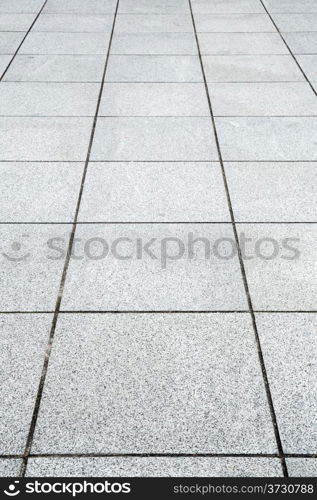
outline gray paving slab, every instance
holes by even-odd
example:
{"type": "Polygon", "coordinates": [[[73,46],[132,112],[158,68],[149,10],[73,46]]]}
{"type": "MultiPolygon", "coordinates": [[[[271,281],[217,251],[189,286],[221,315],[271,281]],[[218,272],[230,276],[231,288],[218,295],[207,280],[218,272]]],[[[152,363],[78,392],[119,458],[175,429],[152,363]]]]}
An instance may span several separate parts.
{"type": "Polygon", "coordinates": [[[72,13],[68,14],[65,13],[61,14],[46,14],[42,13],[36,22],[32,29],[33,33],[38,31],[47,32],[97,32],[107,33],[111,32],[113,23],[114,16],[110,14],[76,14],[72,13]]]}
{"type": "Polygon", "coordinates": [[[105,62],[105,55],[17,55],[14,60],[4,78],[4,81],[53,81],[76,82],[96,82],[101,81],[105,62]]]}
{"type": "Polygon", "coordinates": [[[296,14],[275,14],[272,16],[274,20],[280,31],[284,32],[296,32],[313,31],[317,31],[317,11],[316,13],[296,14]]]}
{"type": "Polygon", "coordinates": [[[0,89],[1,111],[2,115],[21,116],[94,116],[96,108],[100,86],[100,83],[84,83],[40,82],[6,82],[2,81],[0,89]]]}
{"type": "Polygon", "coordinates": [[[0,459],[0,477],[14,477],[19,475],[20,469],[22,465],[22,460],[16,459],[9,459],[4,458],[0,459]]]}
{"type": "Polygon", "coordinates": [[[37,14],[43,5],[44,0],[23,0],[21,3],[21,0],[1,0],[0,12],[7,13],[11,12],[16,13],[35,13],[37,14]]]}
{"type": "Polygon", "coordinates": [[[317,99],[309,84],[305,82],[272,82],[268,83],[264,82],[256,83],[211,83],[208,85],[210,98],[212,103],[214,115],[225,116],[317,116],[317,99]]]}
{"type": "Polygon", "coordinates": [[[1,228],[1,245],[0,249],[1,269],[0,273],[1,311],[50,311],[54,310],[64,263],[64,254],[48,248],[47,243],[50,238],[60,238],[55,245],[62,249],[66,249],[70,231],[70,225],[38,225],[3,224],[1,228]],[[47,257],[53,255],[53,259],[47,257]]]}
{"type": "Polygon", "coordinates": [[[163,14],[186,13],[190,13],[188,0],[136,0],[120,0],[118,10],[119,14],[163,14]]]}
{"type": "Polygon", "coordinates": [[[275,32],[276,30],[268,15],[266,14],[195,14],[195,21],[197,32],[275,32]]]}
{"type": "Polygon", "coordinates": [[[264,4],[265,4],[270,13],[277,13],[275,12],[281,13],[285,12],[286,13],[292,13],[309,12],[307,13],[317,12],[317,6],[315,0],[264,0],[264,4]]]}
{"type": "Polygon", "coordinates": [[[105,475],[109,477],[181,477],[243,477],[247,476],[256,477],[273,477],[282,476],[280,463],[279,459],[263,458],[212,457],[111,457],[105,458],[29,458],[26,476],[46,477],[53,476],[58,477],[63,476],[76,477],[96,477],[105,475]]]}
{"type": "Polygon", "coordinates": [[[62,306],[63,310],[243,310],[247,307],[238,261],[236,257],[232,231],[229,225],[214,224],[184,225],[165,224],[155,225],[146,224],[109,226],[92,224],[79,226],[75,236],[81,239],[78,243],[76,254],[85,258],[78,260],[72,260],[67,277],[62,306]],[[111,245],[119,238],[130,238],[121,242],[118,255],[132,257],[124,260],[116,257],[116,248],[107,255],[104,251],[107,241],[111,245]],[[202,243],[191,245],[191,238],[206,238],[202,243]],[[185,252],[182,258],[175,258],[183,253],[182,241],[185,247],[185,252]],[[92,238],[102,238],[87,243],[85,252],[86,241],[92,238]],[[174,259],[167,258],[173,254],[174,259]],[[138,247],[143,244],[144,249],[138,247]],[[148,247],[151,253],[146,252],[148,247]]]}
{"type": "Polygon", "coordinates": [[[21,42],[24,36],[24,32],[0,32],[0,54],[14,54],[16,50],[21,42]]]}
{"type": "Polygon", "coordinates": [[[49,33],[31,32],[28,35],[20,49],[19,54],[32,54],[36,55],[43,54],[90,54],[94,55],[101,54],[106,55],[110,37],[110,33],[49,33]]]}
{"type": "Polygon", "coordinates": [[[309,80],[313,81],[317,81],[317,54],[315,55],[300,55],[296,56],[297,59],[309,80]]]}
{"type": "Polygon", "coordinates": [[[103,14],[114,13],[115,11],[117,0],[89,0],[89,3],[85,0],[67,0],[67,3],[63,0],[48,0],[48,1],[43,10],[44,13],[63,13],[86,14],[103,14]]]}
{"type": "Polygon", "coordinates": [[[109,59],[106,76],[106,81],[111,82],[202,82],[203,80],[200,62],[198,56],[180,56],[166,55],[162,56],[146,55],[111,55],[109,59]]]}
{"type": "Polygon", "coordinates": [[[12,58],[12,55],[0,55],[0,72],[1,76],[2,74],[5,70],[10,62],[12,58]]]}
{"type": "Polygon", "coordinates": [[[32,24],[36,16],[35,14],[30,14],[8,13],[0,13],[0,31],[27,31],[32,24]]]}
{"type": "Polygon", "coordinates": [[[83,163],[29,163],[0,162],[0,171],[2,190],[0,201],[0,222],[72,222],[74,218],[84,165],[83,163]],[[31,204],[30,200],[35,200],[31,204]]]}
{"type": "Polygon", "coordinates": [[[203,83],[106,83],[103,92],[99,112],[99,116],[210,116],[205,87],[203,83]]]}
{"type": "Polygon", "coordinates": [[[257,314],[257,321],[264,359],[270,386],[281,437],[285,453],[315,453],[317,444],[316,420],[317,416],[317,365],[315,353],[317,349],[317,314],[257,314]]]}
{"type": "Polygon", "coordinates": [[[58,321],[32,452],[85,453],[88,449],[92,452],[127,453],[220,452],[275,452],[276,447],[250,318],[246,315],[185,315],[95,315],[61,315],[58,321]],[[73,358],[69,363],[70,352],[73,358]]]}
{"type": "Polygon", "coordinates": [[[2,117],[0,120],[0,139],[1,161],[85,161],[92,125],[92,118],[64,117],[2,117]]]}
{"type": "Polygon", "coordinates": [[[199,42],[201,53],[205,55],[250,55],[254,54],[258,55],[273,54],[271,55],[282,54],[289,54],[288,50],[278,33],[198,33],[199,42]]]}
{"type": "Polygon", "coordinates": [[[317,54],[317,32],[307,32],[297,33],[291,32],[293,33],[287,32],[289,33],[283,33],[283,37],[284,37],[287,43],[294,54],[317,54]]]}
{"type": "Polygon", "coordinates": [[[243,13],[249,14],[252,13],[265,13],[265,11],[260,1],[261,0],[238,0],[240,1],[232,0],[192,0],[192,7],[194,13],[210,14],[220,14],[243,13]]]}
{"type": "Polygon", "coordinates": [[[317,165],[314,161],[309,163],[299,162],[291,163],[287,162],[255,163],[251,162],[245,163],[237,162],[225,164],[226,175],[229,186],[231,200],[236,221],[248,222],[317,222],[317,205],[315,189],[317,182],[317,165]]]}
{"type": "Polygon", "coordinates": [[[304,81],[304,77],[292,57],[285,55],[237,55],[235,56],[203,56],[203,61],[206,77],[208,82],[256,82],[265,81],[269,82],[280,81],[304,81]]]}
{"type": "Polygon", "coordinates": [[[317,117],[227,117],[225,118],[216,118],[216,122],[220,144],[224,160],[231,161],[312,161],[317,159],[316,138],[315,132],[317,125],[317,117]]]}
{"type": "Polygon", "coordinates": [[[245,240],[245,268],[253,305],[256,310],[309,311],[317,309],[317,284],[315,266],[317,224],[244,224],[238,226],[240,241],[245,240]],[[250,237],[250,242],[244,239],[250,237]]]}
{"type": "Polygon", "coordinates": [[[230,221],[230,215],[228,210],[224,185],[219,164],[213,163],[168,163],[163,163],[105,163],[91,163],[88,169],[79,216],[79,221],[171,221],[230,221]]]}
{"type": "Polygon", "coordinates": [[[317,458],[287,458],[286,461],[290,477],[317,477],[317,458]]]}
{"type": "Polygon", "coordinates": [[[122,33],[118,34],[115,30],[111,47],[111,54],[130,54],[165,55],[197,55],[197,47],[194,33],[122,33]]]}
{"type": "Polygon", "coordinates": [[[117,33],[137,33],[170,32],[174,33],[179,32],[187,32],[191,33],[194,31],[191,17],[189,13],[185,14],[177,13],[179,14],[117,14],[115,29],[117,33]]]}
{"type": "MultiPolygon", "coordinates": [[[[49,335],[53,316],[52,314],[0,314],[1,350],[1,379],[6,381],[1,386],[1,408],[0,413],[1,417],[0,432],[1,444],[0,449],[2,454],[23,454],[33,412],[34,403],[38,389],[49,335]]],[[[4,465],[9,466],[9,462],[0,464],[0,475],[5,474],[6,470],[2,468],[4,465]]]]}
{"type": "Polygon", "coordinates": [[[98,118],[91,154],[91,160],[100,161],[200,161],[218,160],[218,155],[210,119],[206,117],[118,117],[114,118],[98,118]]]}

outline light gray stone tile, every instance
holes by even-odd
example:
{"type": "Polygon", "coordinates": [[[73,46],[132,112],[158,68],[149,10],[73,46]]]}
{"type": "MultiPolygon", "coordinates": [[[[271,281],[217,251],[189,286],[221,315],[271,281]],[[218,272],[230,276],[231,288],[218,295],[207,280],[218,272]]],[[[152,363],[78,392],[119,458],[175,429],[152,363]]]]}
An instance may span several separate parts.
{"type": "MultiPolygon", "coordinates": [[[[1,444],[0,449],[2,454],[22,454],[25,447],[42,370],[53,314],[0,314],[1,354],[1,379],[6,382],[1,385],[1,406],[0,413],[1,417],[0,432],[1,444]]],[[[9,471],[2,470],[3,465],[9,466],[9,462],[0,464],[0,476],[9,471]]]]}
{"type": "Polygon", "coordinates": [[[283,446],[284,453],[315,453],[317,444],[316,422],[317,418],[317,364],[315,354],[317,350],[317,314],[257,314],[257,322],[260,339],[269,382],[283,446]]]}
{"type": "Polygon", "coordinates": [[[19,474],[22,463],[22,460],[16,459],[7,459],[3,458],[1,459],[0,460],[0,477],[17,477],[19,474]]]}
{"type": "Polygon", "coordinates": [[[14,54],[24,36],[24,32],[0,32],[0,54],[14,54]]]}
{"type": "Polygon", "coordinates": [[[268,15],[266,14],[211,14],[195,14],[195,21],[197,32],[275,32],[276,30],[268,15]]]}
{"type": "Polygon", "coordinates": [[[102,54],[105,59],[108,48],[110,33],[50,33],[30,32],[20,49],[19,54],[91,54],[93,55],[102,54]]]}
{"type": "Polygon", "coordinates": [[[271,452],[275,452],[275,442],[251,321],[248,315],[241,314],[181,315],[148,314],[128,315],[67,315],[59,317],[32,452],[84,452],[130,453],[271,452]]]}
{"type": "Polygon", "coordinates": [[[197,55],[197,47],[194,33],[121,33],[119,34],[115,31],[111,47],[111,54],[128,54],[165,55],[197,55]]]}
{"type": "Polygon", "coordinates": [[[317,143],[315,130],[317,126],[317,118],[313,117],[239,117],[234,117],[230,118],[216,118],[216,122],[221,149],[224,160],[231,161],[309,161],[317,160],[317,143]]]}
{"type": "Polygon", "coordinates": [[[270,13],[277,13],[275,12],[281,13],[285,12],[286,13],[295,13],[306,12],[310,13],[317,12],[317,6],[315,0],[264,0],[264,4],[265,4],[270,13]]]}
{"type": "Polygon", "coordinates": [[[317,101],[314,93],[308,83],[304,82],[297,82],[287,83],[273,82],[267,83],[260,82],[256,83],[210,83],[208,86],[213,109],[214,115],[227,116],[311,116],[317,116],[317,101]]]}
{"type": "Polygon", "coordinates": [[[91,159],[98,161],[110,160],[115,161],[201,161],[219,160],[211,124],[210,118],[206,117],[121,117],[117,118],[99,118],[97,124],[92,148],[91,159]]]}
{"type": "Polygon", "coordinates": [[[198,33],[198,37],[200,46],[201,54],[206,55],[250,55],[254,54],[258,55],[275,54],[290,54],[278,33],[198,33]]]}
{"type": "Polygon", "coordinates": [[[213,163],[168,163],[163,163],[108,163],[90,163],[87,174],[79,217],[79,221],[171,221],[230,221],[223,181],[219,164],[213,163]]]}
{"type": "Polygon", "coordinates": [[[100,84],[94,83],[30,82],[2,82],[0,87],[1,115],[28,116],[94,116],[97,103],[100,84]]]}
{"type": "Polygon", "coordinates": [[[275,14],[272,16],[274,20],[280,31],[285,32],[296,32],[313,31],[317,31],[317,11],[316,13],[298,14],[275,14]]]}
{"type": "Polygon", "coordinates": [[[0,160],[13,161],[85,161],[92,124],[92,118],[79,118],[71,117],[67,118],[35,117],[2,117],[0,120],[0,147],[1,155],[0,160]]]}
{"type": "Polygon", "coordinates": [[[161,14],[118,14],[115,27],[116,33],[137,33],[170,32],[174,33],[177,32],[187,32],[192,33],[194,30],[190,13],[186,14],[173,14],[169,15],[161,14]]]}
{"type": "Polygon", "coordinates": [[[225,169],[234,213],[236,221],[263,222],[317,222],[317,203],[315,189],[317,182],[317,163],[303,163],[299,162],[291,163],[284,162],[278,163],[238,163],[225,163],[225,169]]]}
{"type": "Polygon", "coordinates": [[[317,477],[317,458],[287,458],[286,461],[289,474],[290,477],[317,477]]]}
{"type": "Polygon", "coordinates": [[[106,76],[106,81],[113,82],[202,82],[203,80],[200,62],[198,56],[177,56],[167,55],[163,56],[143,55],[125,55],[119,56],[112,55],[109,59],[106,76]]]}
{"type": "Polygon", "coordinates": [[[317,32],[308,32],[296,33],[283,33],[283,37],[284,37],[287,43],[294,54],[317,54],[317,32]]]}
{"type": "Polygon", "coordinates": [[[189,224],[177,225],[173,224],[111,225],[92,224],[79,226],[75,236],[80,239],[77,244],[76,255],[84,258],[77,260],[72,260],[67,277],[62,306],[64,310],[195,310],[245,310],[246,302],[232,230],[229,225],[205,224],[194,225],[189,224]],[[126,240],[120,240],[113,252],[105,253],[106,243],[115,246],[118,238],[130,238],[126,240]],[[191,238],[205,238],[205,241],[190,245],[191,238]],[[122,261],[120,256],[129,257],[122,261]],[[94,241],[86,243],[91,237],[94,241]],[[148,247],[152,255],[146,251],[148,247]],[[211,248],[209,253],[208,240],[211,248]],[[185,246],[185,253],[181,256],[185,246]],[[150,242],[149,246],[144,248],[150,242]]]}
{"type": "Polygon", "coordinates": [[[76,82],[97,82],[101,80],[106,56],[100,55],[31,55],[17,55],[5,76],[3,81],[53,81],[76,82]]]}
{"type": "Polygon", "coordinates": [[[0,275],[1,311],[50,311],[54,310],[59,288],[70,231],[70,225],[36,225],[6,224],[0,226],[1,235],[0,256],[1,263],[0,275]],[[48,247],[48,241],[52,238],[61,238],[54,243],[63,250],[58,252],[48,247]],[[48,258],[52,255],[56,259],[48,258]]]}
{"type": "Polygon", "coordinates": [[[0,31],[27,31],[30,27],[35,18],[35,14],[30,14],[8,13],[0,13],[0,31]]]}
{"type": "Polygon", "coordinates": [[[49,0],[43,10],[44,13],[63,13],[86,14],[110,14],[115,12],[117,0],[89,0],[89,3],[85,0],[67,0],[67,2],[64,0],[49,0]]]}
{"type": "Polygon", "coordinates": [[[245,268],[253,305],[256,310],[276,310],[289,311],[296,310],[301,311],[317,309],[316,255],[317,225],[313,224],[271,224],[251,225],[238,225],[238,230],[240,234],[240,241],[244,238],[245,254],[245,268]],[[251,238],[247,242],[245,238],[251,238]]]}
{"type": "Polygon", "coordinates": [[[21,3],[21,0],[1,0],[0,8],[0,12],[6,13],[10,13],[9,12],[22,14],[23,13],[38,13],[43,5],[44,0],[23,0],[21,3]]]}
{"type": "Polygon", "coordinates": [[[260,1],[261,0],[196,0],[192,0],[192,6],[194,14],[198,13],[207,14],[220,14],[243,13],[249,14],[252,13],[265,13],[265,11],[260,1]]]}
{"type": "Polygon", "coordinates": [[[99,116],[210,116],[210,115],[204,83],[135,83],[106,83],[103,92],[99,112],[99,116]]]}
{"type": "Polygon", "coordinates": [[[88,32],[94,32],[111,33],[114,16],[109,14],[102,15],[100,14],[71,14],[41,14],[41,15],[36,22],[32,30],[34,32],[42,31],[43,32],[88,32]]]}
{"type": "Polygon", "coordinates": [[[298,55],[296,58],[310,81],[317,81],[317,55],[298,55]]]}
{"type": "Polygon", "coordinates": [[[98,457],[96,458],[29,458],[26,476],[47,477],[51,476],[76,477],[96,477],[100,476],[117,477],[216,477],[274,477],[283,476],[279,459],[263,458],[211,457],[111,457],[104,458],[98,457]]]}
{"type": "Polygon", "coordinates": [[[188,0],[124,0],[120,0],[118,10],[119,14],[165,14],[186,13],[190,13],[188,0]]]}
{"type": "Polygon", "coordinates": [[[12,58],[12,55],[0,55],[0,77],[2,74],[6,69],[9,63],[12,58]]]}
{"type": "Polygon", "coordinates": [[[0,162],[1,191],[0,204],[0,222],[73,222],[84,164],[68,163],[12,163],[0,162]]]}
{"type": "Polygon", "coordinates": [[[283,55],[239,55],[237,56],[203,56],[203,62],[207,80],[209,82],[256,82],[265,81],[269,82],[280,81],[304,81],[304,77],[291,56],[283,55]]]}

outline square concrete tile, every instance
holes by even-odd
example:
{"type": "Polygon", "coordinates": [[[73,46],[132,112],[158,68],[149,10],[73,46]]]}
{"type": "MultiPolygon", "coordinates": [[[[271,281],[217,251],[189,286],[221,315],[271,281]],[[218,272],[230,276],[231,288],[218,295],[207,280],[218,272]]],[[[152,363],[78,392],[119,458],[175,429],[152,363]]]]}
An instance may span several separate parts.
{"type": "Polygon", "coordinates": [[[115,27],[116,33],[138,33],[169,32],[175,33],[176,32],[187,32],[192,33],[194,30],[190,13],[185,14],[173,14],[169,15],[161,14],[118,14],[115,27]]]}
{"type": "Polygon", "coordinates": [[[0,55],[0,77],[6,69],[8,65],[12,58],[12,55],[0,55]]]}
{"type": "Polygon", "coordinates": [[[0,32],[0,54],[11,54],[13,55],[21,42],[24,36],[24,32],[0,32]]]}
{"type": "Polygon", "coordinates": [[[203,161],[218,160],[218,155],[210,118],[206,117],[122,117],[117,118],[98,118],[90,160],[101,161],[109,160],[114,161],[203,161]]]}
{"type": "Polygon", "coordinates": [[[298,33],[283,33],[283,37],[284,37],[287,43],[294,54],[317,54],[317,30],[316,32],[298,33]]]}
{"type": "Polygon", "coordinates": [[[162,163],[98,163],[90,163],[87,174],[79,217],[79,221],[171,221],[230,221],[230,218],[223,181],[219,164],[213,163],[167,163],[162,163]]]}
{"type": "Polygon", "coordinates": [[[317,309],[317,282],[316,278],[317,224],[263,224],[259,225],[253,224],[240,224],[238,228],[240,239],[244,245],[244,261],[253,307],[257,310],[308,311],[317,309]]]}
{"type": "Polygon", "coordinates": [[[87,153],[88,146],[92,125],[92,118],[78,118],[72,117],[66,118],[54,117],[2,117],[0,120],[0,141],[1,161],[85,161],[87,153]]]}
{"type": "Polygon", "coordinates": [[[257,314],[257,323],[269,382],[283,446],[285,453],[315,453],[317,445],[316,421],[317,417],[317,364],[315,354],[317,350],[317,314],[257,314]]]}
{"type": "Polygon", "coordinates": [[[20,469],[22,465],[22,460],[18,459],[7,459],[4,458],[0,459],[0,477],[16,477],[19,475],[20,469]]]}
{"type": "Polygon", "coordinates": [[[234,117],[232,118],[216,118],[216,122],[220,144],[224,160],[231,161],[309,161],[317,160],[316,136],[317,118],[313,117],[254,117],[238,118],[234,117]]]}
{"type": "Polygon", "coordinates": [[[111,47],[111,54],[152,55],[197,55],[197,47],[194,33],[122,33],[118,34],[115,30],[111,47]]]}
{"type": "Polygon", "coordinates": [[[8,13],[0,13],[0,31],[27,31],[30,27],[34,20],[36,14],[8,13]]]}
{"type": "MultiPolygon", "coordinates": [[[[23,454],[26,443],[39,384],[49,335],[54,314],[0,314],[1,354],[1,379],[6,382],[1,385],[1,411],[0,437],[1,444],[0,449],[2,454],[23,454]]],[[[1,465],[0,474],[2,474],[1,465]]]]}
{"type": "Polygon", "coordinates": [[[108,49],[110,33],[52,33],[30,32],[20,49],[19,54],[32,54],[36,55],[43,54],[90,54],[95,55],[100,54],[104,56],[104,60],[108,49]]]}
{"type": "Polygon", "coordinates": [[[272,16],[274,20],[280,31],[285,32],[296,32],[313,31],[317,31],[317,11],[316,13],[296,14],[275,14],[272,16]]]}
{"type": "Polygon", "coordinates": [[[264,0],[264,3],[269,11],[269,12],[274,13],[278,12],[279,13],[295,13],[306,12],[310,13],[317,12],[317,6],[315,0],[264,0]]]}
{"type": "Polygon", "coordinates": [[[222,314],[200,315],[185,314],[159,315],[142,314],[134,315],[67,315],[59,317],[32,452],[99,453],[150,453],[259,452],[275,452],[275,442],[251,321],[248,315],[222,314]],[[73,358],[69,363],[70,352],[73,358]]]}
{"type": "Polygon", "coordinates": [[[106,457],[87,458],[29,458],[26,476],[47,477],[51,476],[60,477],[98,477],[105,475],[109,477],[234,477],[272,477],[283,476],[279,459],[263,458],[213,457],[106,457]]]}
{"type": "Polygon", "coordinates": [[[272,55],[283,54],[290,54],[278,33],[198,33],[198,37],[200,46],[201,54],[206,55],[250,55],[254,54],[259,55],[274,54],[272,55]]]}
{"type": "Polygon", "coordinates": [[[270,163],[243,163],[225,163],[226,176],[236,221],[248,222],[317,222],[317,203],[315,189],[317,182],[317,163],[312,162],[308,163],[297,162],[293,163],[284,162],[278,163],[274,162],[270,163]]]}
{"type": "Polygon", "coordinates": [[[113,82],[202,82],[203,80],[200,62],[198,56],[177,56],[167,55],[163,56],[143,55],[127,55],[117,56],[110,56],[106,74],[106,81],[113,82]]]}
{"type": "Polygon", "coordinates": [[[89,3],[85,0],[67,0],[67,3],[63,0],[49,0],[43,10],[44,13],[63,13],[86,14],[95,14],[114,13],[115,11],[117,0],[89,0],[89,3]]]}
{"type": "Polygon", "coordinates": [[[76,14],[72,13],[68,14],[65,13],[61,14],[43,14],[38,18],[31,32],[80,32],[92,32],[111,33],[114,17],[115,16],[107,14],[103,15],[99,14],[76,14]]]}
{"type": "Polygon", "coordinates": [[[195,14],[195,21],[197,32],[275,32],[276,30],[268,15],[266,14],[195,14]]]}
{"type": "Polygon", "coordinates": [[[1,238],[0,253],[1,266],[0,272],[1,311],[53,311],[56,303],[71,226],[67,225],[39,225],[1,224],[0,229],[1,238]],[[50,242],[62,250],[56,251],[48,245],[48,239],[59,238],[50,242]]]}
{"type": "Polygon", "coordinates": [[[78,240],[74,255],[82,258],[72,259],[67,277],[62,306],[63,310],[181,310],[246,310],[246,300],[232,230],[229,225],[214,224],[184,225],[167,224],[153,225],[149,224],[133,225],[79,225],[75,235],[78,240]],[[113,248],[107,255],[107,243],[113,248]],[[193,244],[192,239],[205,238],[193,244]]]}
{"type": "Polygon", "coordinates": [[[0,222],[72,222],[74,218],[84,165],[73,163],[29,163],[0,162],[0,174],[2,187],[0,201],[0,222]],[[32,204],[31,200],[36,200],[32,204]]]}
{"type": "Polygon", "coordinates": [[[186,13],[190,13],[188,0],[124,0],[120,0],[118,10],[119,14],[165,14],[186,13]]]}
{"type": "Polygon", "coordinates": [[[101,55],[29,55],[17,55],[5,76],[3,81],[53,81],[76,82],[97,82],[101,80],[103,72],[105,60],[105,56],[101,55]]]}
{"type": "Polygon", "coordinates": [[[288,470],[290,477],[317,477],[317,458],[287,458],[286,461],[288,470]]]}
{"type": "Polygon", "coordinates": [[[16,13],[35,13],[37,14],[43,5],[43,0],[23,0],[21,3],[21,0],[1,0],[0,11],[1,12],[7,13],[11,12],[16,13]]]}
{"type": "Polygon", "coordinates": [[[110,83],[106,83],[104,87],[99,112],[99,116],[210,116],[205,87],[203,83],[110,83]]]}
{"type": "Polygon", "coordinates": [[[296,58],[310,81],[317,81],[317,55],[298,55],[296,58]]]}
{"type": "Polygon", "coordinates": [[[100,83],[94,83],[30,82],[6,82],[2,81],[0,88],[1,111],[2,115],[27,116],[94,116],[96,108],[100,86],[100,83]]]}
{"type": "Polygon", "coordinates": [[[283,55],[239,55],[237,56],[203,56],[203,61],[206,77],[208,82],[270,82],[279,81],[283,82],[288,81],[304,81],[304,77],[291,56],[283,55]]]}
{"type": "Polygon", "coordinates": [[[210,98],[212,103],[214,115],[227,116],[317,116],[317,100],[315,95],[308,83],[304,82],[272,82],[268,83],[264,82],[256,83],[211,83],[208,85],[210,98]]]}
{"type": "Polygon", "coordinates": [[[192,6],[194,14],[198,13],[207,14],[220,14],[243,13],[249,14],[252,13],[265,13],[265,11],[260,1],[261,0],[238,0],[240,1],[232,0],[192,0],[192,6]]]}

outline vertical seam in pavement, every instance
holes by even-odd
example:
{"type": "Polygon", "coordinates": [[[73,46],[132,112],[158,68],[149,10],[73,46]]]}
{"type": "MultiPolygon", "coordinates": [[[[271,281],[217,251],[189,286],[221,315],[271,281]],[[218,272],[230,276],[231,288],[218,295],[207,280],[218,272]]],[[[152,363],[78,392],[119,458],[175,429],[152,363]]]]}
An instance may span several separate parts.
{"type": "Polygon", "coordinates": [[[36,426],[48,368],[57,322],[61,304],[64,287],[71,256],[74,239],[77,225],[77,221],[87,172],[98,116],[101,98],[103,91],[112,42],[119,4],[119,0],[117,0],[109,42],[98,97],[96,109],[93,121],[83,173],[78,197],[76,207],[72,230],[70,235],[68,247],[57,299],[46,351],[36,398],[28,434],[20,472],[20,476],[24,478],[26,471],[29,457],[33,442],[34,434],[36,426]]]}
{"type": "Polygon", "coordinates": [[[25,40],[32,29],[38,18],[42,12],[47,2],[47,0],[45,0],[41,8],[37,14],[29,28],[26,32],[22,40],[18,46],[11,59],[1,76],[0,78],[0,82],[1,82],[11,65],[18,53],[25,40]]]}
{"type": "Polygon", "coordinates": [[[284,477],[288,477],[288,472],[277,420],[270,388],[259,336],[256,323],[255,315],[252,302],[248,284],[237,230],[233,210],[232,204],[221,151],[218,137],[217,130],[210,97],[198,38],[195,21],[191,3],[191,0],[188,0],[194,31],[201,68],[204,83],[209,107],[214,135],[225,188],[229,211],[238,253],[240,267],[247,300],[252,322],[261,370],[272,421],[276,443],[284,477]]]}

